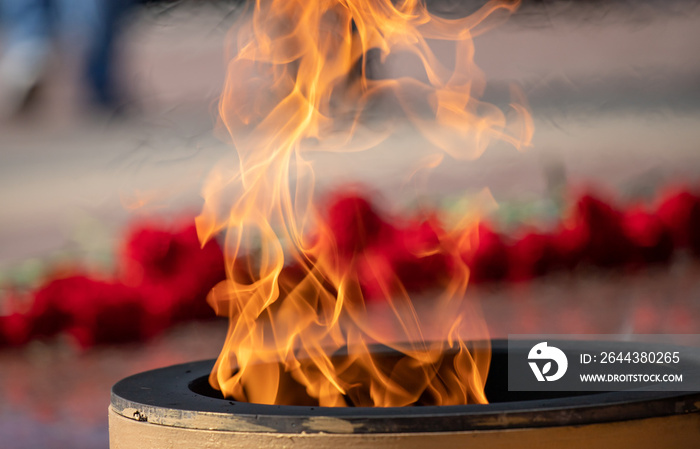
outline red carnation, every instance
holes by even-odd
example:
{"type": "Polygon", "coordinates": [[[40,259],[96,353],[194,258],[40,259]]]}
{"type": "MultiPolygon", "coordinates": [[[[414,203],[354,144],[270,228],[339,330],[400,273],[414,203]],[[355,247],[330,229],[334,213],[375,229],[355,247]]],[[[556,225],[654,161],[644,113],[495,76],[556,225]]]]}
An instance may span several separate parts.
{"type": "Polygon", "coordinates": [[[517,281],[529,280],[535,277],[544,275],[552,268],[555,262],[555,255],[550,236],[534,232],[527,232],[510,247],[510,279],[517,281]]]}
{"type": "Polygon", "coordinates": [[[694,254],[700,255],[700,198],[694,194],[682,189],[671,191],[664,195],[657,210],[657,215],[662,222],[669,230],[672,236],[674,243],[677,248],[690,248],[694,254]]]}
{"type": "Polygon", "coordinates": [[[395,234],[392,262],[393,269],[396,275],[406,289],[412,291],[419,291],[436,286],[449,275],[449,259],[441,245],[440,236],[444,233],[435,219],[412,223],[395,234]]]}
{"type": "Polygon", "coordinates": [[[335,240],[339,254],[343,257],[350,257],[368,246],[376,243],[389,232],[389,226],[382,219],[367,200],[356,194],[338,194],[331,198],[328,210],[328,225],[335,240]]]}
{"type": "Polygon", "coordinates": [[[477,233],[478,241],[475,248],[471,248],[462,254],[463,259],[470,269],[470,280],[476,282],[493,281],[502,280],[508,273],[509,266],[508,253],[508,249],[500,234],[494,231],[486,224],[480,223],[477,229],[477,233]]]}
{"type": "Polygon", "coordinates": [[[632,244],[634,248],[634,258],[637,263],[661,263],[669,261],[673,252],[673,240],[671,232],[666,228],[661,220],[658,216],[651,214],[639,208],[635,208],[625,213],[623,222],[626,237],[632,244]]]}
{"type": "Polygon", "coordinates": [[[357,275],[365,297],[370,300],[398,293],[402,289],[410,291],[419,291],[436,286],[448,276],[449,269],[448,258],[442,249],[439,237],[441,233],[439,226],[435,220],[415,221],[400,229],[396,229],[390,234],[385,231],[385,238],[366,248],[358,256],[357,275]]]}
{"type": "Polygon", "coordinates": [[[554,265],[568,269],[572,269],[578,265],[586,252],[589,240],[589,232],[586,226],[581,223],[567,223],[562,225],[552,233],[549,239],[553,255],[554,265]]]}
{"type": "Polygon", "coordinates": [[[94,281],[88,288],[82,301],[85,305],[81,312],[76,314],[76,321],[68,330],[84,348],[97,344],[131,342],[140,341],[148,337],[148,329],[151,318],[146,312],[144,308],[145,299],[139,291],[119,283],[94,281]]]}
{"type": "Polygon", "coordinates": [[[73,276],[66,278],[53,280],[36,292],[34,303],[28,315],[32,319],[31,333],[32,337],[45,336],[49,337],[66,330],[73,335],[83,347],[98,343],[141,340],[144,319],[143,298],[137,290],[118,283],[98,281],[82,276],[73,276]]]}
{"type": "Polygon", "coordinates": [[[607,203],[587,193],[578,200],[575,215],[575,222],[584,226],[588,235],[588,241],[586,247],[586,256],[593,264],[605,267],[619,265],[629,260],[632,247],[624,232],[622,222],[622,214],[607,203]]]}
{"type": "Polygon", "coordinates": [[[391,245],[383,245],[379,247],[369,248],[357,257],[357,278],[361,288],[365,300],[369,300],[384,299],[392,294],[396,289],[396,280],[393,265],[392,267],[391,245]]]}
{"type": "Polygon", "coordinates": [[[160,316],[163,327],[171,320],[177,321],[187,319],[213,317],[214,313],[206,302],[206,296],[213,286],[226,277],[222,250],[216,241],[212,240],[201,246],[194,225],[185,227],[175,232],[171,232],[141,224],[130,233],[127,239],[124,251],[123,276],[126,283],[131,286],[138,287],[146,298],[146,308],[154,316],[160,316]]]}
{"type": "Polygon", "coordinates": [[[75,301],[74,293],[81,288],[76,289],[75,285],[91,281],[86,277],[80,276],[61,279],[54,279],[43,285],[35,292],[33,302],[28,315],[32,323],[30,333],[32,337],[52,337],[69,327],[74,321],[73,313],[69,304],[75,301]]]}
{"type": "Polygon", "coordinates": [[[15,312],[8,315],[4,315],[0,316],[0,347],[7,346],[16,346],[24,344],[29,340],[30,322],[29,318],[27,315],[15,312]]]}

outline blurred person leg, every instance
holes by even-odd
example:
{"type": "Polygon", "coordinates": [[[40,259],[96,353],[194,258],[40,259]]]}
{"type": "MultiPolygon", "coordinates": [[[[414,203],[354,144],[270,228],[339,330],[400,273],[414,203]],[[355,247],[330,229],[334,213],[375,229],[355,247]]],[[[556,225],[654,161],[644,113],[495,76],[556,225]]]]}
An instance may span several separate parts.
{"type": "Polygon", "coordinates": [[[83,75],[87,54],[93,44],[95,31],[99,26],[100,18],[99,3],[95,0],[52,0],[54,8],[61,59],[62,73],[65,83],[61,87],[62,91],[60,94],[64,103],[69,102],[66,106],[70,107],[70,114],[80,116],[84,111],[84,103],[88,98],[86,83],[83,75]]]}
{"type": "MultiPolygon", "coordinates": [[[[77,3],[81,4],[80,9],[86,33],[84,41],[84,76],[90,99],[96,105],[111,111],[124,104],[124,93],[120,84],[118,41],[126,17],[134,2],[133,0],[60,0],[65,8],[74,8],[77,3]]],[[[73,14],[75,20],[80,18],[73,14]]]]}
{"type": "Polygon", "coordinates": [[[48,9],[48,4],[46,0],[0,0],[0,16],[5,33],[4,37],[5,50],[0,61],[0,116],[7,117],[22,111],[28,104],[32,96],[36,91],[46,71],[51,48],[51,34],[48,9]]]}
{"type": "Polygon", "coordinates": [[[93,47],[88,51],[86,76],[93,91],[95,101],[99,104],[110,109],[121,106],[124,100],[119,77],[119,68],[118,39],[124,25],[124,20],[133,2],[132,0],[99,0],[102,7],[101,24],[96,33],[93,47]]]}

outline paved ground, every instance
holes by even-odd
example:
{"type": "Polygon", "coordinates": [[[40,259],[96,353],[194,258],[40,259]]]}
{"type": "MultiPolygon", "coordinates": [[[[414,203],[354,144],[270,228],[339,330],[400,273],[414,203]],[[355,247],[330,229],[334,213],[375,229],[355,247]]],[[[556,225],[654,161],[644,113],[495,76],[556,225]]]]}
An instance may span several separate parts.
{"type": "MultiPolygon", "coordinates": [[[[98,348],[82,353],[77,352],[64,342],[59,341],[49,344],[35,342],[20,351],[0,351],[0,439],[3,449],[33,449],[39,447],[61,449],[106,449],[108,444],[107,409],[111,385],[126,376],[147,370],[217,356],[226,332],[225,322],[186,325],[175,329],[154,341],[143,344],[118,347],[98,348]]],[[[479,300],[494,338],[506,338],[509,333],[594,334],[609,333],[627,335],[637,333],[696,334],[700,320],[700,266],[679,263],[670,270],[665,269],[628,275],[584,275],[549,278],[523,285],[470,288],[468,295],[470,305],[479,300]]],[[[422,317],[433,309],[429,297],[417,302],[422,317]]]]}
{"type": "MultiPolygon", "coordinates": [[[[214,134],[216,97],[224,77],[223,40],[234,15],[230,6],[207,6],[196,9],[178,8],[164,12],[140,12],[124,41],[125,71],[137,112],[122,119],[84,113],[79,106],[78,89],[69,66],[58,66],[48,88],[46,106],[32,121],[0,124],[0,267],[5,272],[32,259],[43,263],[53,254],[66,250],[87,259],[110,248],[125,220],[142,213],[175,213],[199,208],[199,191],[207,170],[232,150],[214,134]],[[133,210],[137,200],[145,200],[146,206],[133,210]]],[[[586,182],[618,188],[628,195],[643,195],[663,182],[700,179],[700,57],[696,48],[700,38],[700,10],[689,2],[675,2],[662,13],[647,4],[631,10],[568,9],[564,6],[525,10],[518,18],[477,40],[477,60],[493,83],[488,95],[498,102],[508,81],[520,82],[531,103],[536,129],[533,148],[523,153],[497,145],[476,162],[444,164],[428,184],[425,194],[435,197],[489,186],[497,199],[536,198],[546,194],[549,167],[561,165],[572,183],[586,182]]],[[[59,342],[49,347],[39,343],[23,351],[0,353],[0,441],[11,441],[11,448],[49,447],[94,448],[107,447],[106,408],[109,385],[129,373],[186,360],[216,356],[225,328],[217,325],[185,327],[142,347],[100,349],[77,355],[59,342]]],[[[625,276],[549,278],[532,284],[471,290],[485,302],[485,312],[496,336],[514,332],[696,332],[700,317],[700,278],[697,266],[681,262],[670,269],[625,276]]],[[[403,179],[402,168],[410,163],[396,155],[418,155],[425,144],[409,129],[375,151],[356,156],[321,159],[321,185],[359,178],[394,195],[403,179]]]]}
{"type": "MultiPolygon", "coordinates": [[[[508,81],[521,83],[531,105],[536,128],[533,148],[521,155],[511,148],[495,145],[476,162],[443,164],[427,187],[429,195],[490,187],[497,199],[543,195],[546,189],[546,168],[562,164],[573,182],[585,180],[633,191],[667,179],[697,179],[700,164],[698,115],[700,111],[700,59],[694,46],[700,39],[700,9],[681,1],[684,7],[666,8],[662,14],[649,6],[630,9],[557,8],[528,9],[502,27],[478,38],[476,59],[492,84],[486,96],[500,102],[508,81]]],[[[199,208],[199,192],[206,173],[218,159],[233,152],[214,133],[216,98],[224,77],[223,45],[225,33],[236,16],[235,8],[226,4],[196,8],[181,7],[163,11],[150,9],[138,15],[124,39],[124,78],[129,86],[135,113],[122,119],[92,114],[81,108],[74,69],[58,65],[48,86],[44,107],[32,121],[0,124],[0,211],[0,268],[71,245],[91,222],[113,230],[133,213],[125,210],[144,199],[148,205],[141,212],[199,208]]],[[[361,179],[391,192],[405,180],[406,167],[428,146],[409,129],[377,149],[351,157],[322,157],[320,184],[361,179]]]]}

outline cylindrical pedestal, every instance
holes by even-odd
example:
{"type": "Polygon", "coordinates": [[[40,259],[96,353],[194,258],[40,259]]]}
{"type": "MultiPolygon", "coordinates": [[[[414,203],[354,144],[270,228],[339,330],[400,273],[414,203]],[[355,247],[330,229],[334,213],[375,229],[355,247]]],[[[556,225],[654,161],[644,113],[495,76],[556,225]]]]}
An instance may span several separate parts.
{"type": "Polygon", "coordinates": [[[333,434],[327,433],[291,434],[193,429],[153,424],[123,417],[110,409],[109,416],[110,449],[128,449],[141,448],[158,449],[227,448],[231,449],[256,448],[307,448],[311,449],[332,448],[372,449],[376,448],[419,449],[434,447],[442,449],[454,449],[475,448],[488,449],[556,447],[570,449],[617,449],[624,448],[647,449],[691,447],[700,444],[700,413],[580,426],[510,429],[483,431],[375,434],[333,434]]]}
{"type": "Polygon", "coordinates": [[[504,341],[494,341],[491,371],[486,389],[487,397],[497,398],[493,403],[483,405],[394,407],[390,408],[275,406],[238,402],[222,398],[219,393],[208,386],[207,378],[214,361],[200,361],[141,373],[122,380],[113,387],[109,419],[110,449],[249,448],[419,448],[529,448],[552,447],[571,449],[586,448],[619,448],[700,447],[700,392],[646,391],[629,391],[598,393],[525,393],[509,392],[506,385],[507,347],[504,341]]]}

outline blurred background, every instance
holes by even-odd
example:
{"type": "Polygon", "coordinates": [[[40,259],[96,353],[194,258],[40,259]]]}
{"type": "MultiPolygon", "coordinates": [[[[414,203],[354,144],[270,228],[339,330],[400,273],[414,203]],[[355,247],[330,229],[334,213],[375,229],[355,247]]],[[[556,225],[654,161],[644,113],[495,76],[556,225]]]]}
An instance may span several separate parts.
{"type": "MultiPolygon", "coordinates": [[[[174,287],[193,294],[164,292],[169,281],[161,265],[175,257],[169,252],[154,262],[161,241],[188,257],[193,243],[187,225],[202,206],[200,191],[206,175],[217,161],[236,157],[217,126],[216,102],[225,78],[224,38],[244,8],[241,0],[138,1],[134,0],[0,0],[0,319],[6,337],[0,339],[0,440],[5,448],[108,448],[107,413],[110,385],[129,374],[166,365],[219,355],[227,324],[197,309],[215,276],[200,285],[174,287]],[[114,276],[125,281],[152,268],[162,278],[142,291],[155,304],[140,316],[141,323],[119,322],[112,334],[102,337],[87,325],[27,329],[21,318],[42,298],[48,305],[40,312],[54,323],[72,313],[51,301],[66,302],[51,281],[78,273],[112,289],[114,276]],[[118,344],[112,336],[127,328],[135,337],[118,344]]],[[[524,227],[548,234],[580,204],[581,195],[591,194],[622,214],[637,205],[655,212],[670,190],[690,194],[679,202],[697,208],[700,181],[700,1],[544,1],[526,0],[510,21],[476,39],[476,60],[490,82],[484,99],[502,104],[511,82],[521,86],[529,102],[535,125],[533,146],[523,153],[497,143],[475,162],[442,164],[421,188],[420,197],[434,207],[458,212],[469,207],[461,195],[488,187],[499,206],[487,219],[512,250],[524,227]]],[[[631,268],[601,259],[572,269],[520,276],[495,275],[492,266],[467,294],[481,300],[493,336],[521,333],[696,333],[700,327],[700,268],[691,249],[683,248],[631,268]]],[[[358,180],[383,193],[385,203],[415,208],[416,193],[405,190],[403,155],[414,153],[418,141],[410,127],[375,150],[346,159],[320,160],[321,187],[358,180]]],[[[474,0],[431,2],[433,10],[446,15],[463,13],[480,4],[474,0]]],[[[89,325],[101,328],[97,310],[89,325]]]]}

